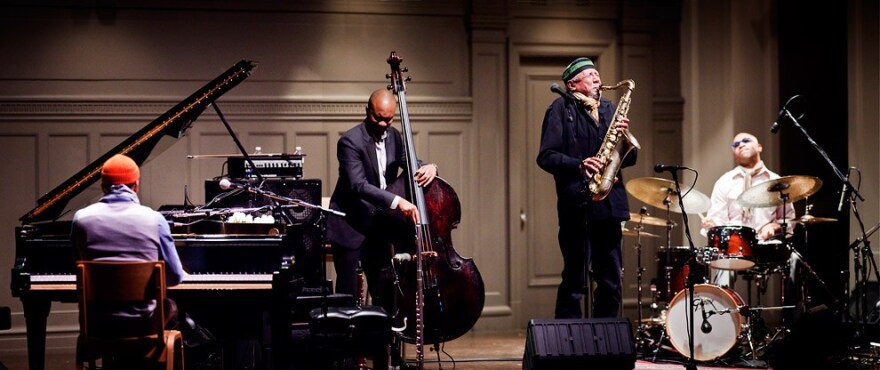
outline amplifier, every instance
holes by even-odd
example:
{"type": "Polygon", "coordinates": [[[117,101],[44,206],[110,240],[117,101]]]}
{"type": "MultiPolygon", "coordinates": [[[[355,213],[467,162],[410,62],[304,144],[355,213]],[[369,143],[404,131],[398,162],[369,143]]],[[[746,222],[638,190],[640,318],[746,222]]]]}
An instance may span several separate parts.
{"type": "Polygon", "coordinates": [[[257,174],[252,170],[255,168],[263,178],[294,178],[299,179],[303,177],[303,172],[304,154],[282,154],[255,154],[249,156],[253,164],[253,169],[249,162],[242,156],[231,156],[227,158],[228,170],[229,177],[233,178],[248,179],[258,178],[257,174]]]}
{"type": "MultiPolygon", "coordinates": [[[[297,200],[317,206],[321,206],[322,184],[320,179],[300,179],[266,178],[260,190],[270,191],[276,195],[297,200]]],[[[212,208],[230,208],[239,207],[250,208],[273,204],[272,199],[252,192],[244,191],[237,194],[223,197],[212,204],[212,208]]],[[[288,208],[285,212],[294,224],[313,223],[317,221],[320,210],[307,207],[288,208]]],[[[219,180],[205,180],[205,203],[208,203],[218,195],[227,191],[220,188],[219,180]]],[[[258,185],[254,181],[253,186],[258,185]]]]}

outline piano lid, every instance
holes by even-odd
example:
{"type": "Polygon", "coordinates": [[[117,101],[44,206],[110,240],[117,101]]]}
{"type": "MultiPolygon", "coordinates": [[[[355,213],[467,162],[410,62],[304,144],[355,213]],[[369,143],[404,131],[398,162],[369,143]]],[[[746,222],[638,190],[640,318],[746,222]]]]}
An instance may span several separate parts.
{"type": "Polygon", "coordinates": [[[129,156],[139,165],[143,165],[151,155],[159,155],[167,146],[153,152],[159,145],[163,138],[171,137],[175,139],[181,138],[199,115],[214,101],[248,77],[258,63],[247,60],[241,60],[226,71],[144,127],[121,143],[91,163],[38,200],[37,206],[19,219],[23,224],[40,221],[55,220],[60,216],[71,199],[77,196],[99,179],[103,163],[115,154],[124,154],[129,156]]]}

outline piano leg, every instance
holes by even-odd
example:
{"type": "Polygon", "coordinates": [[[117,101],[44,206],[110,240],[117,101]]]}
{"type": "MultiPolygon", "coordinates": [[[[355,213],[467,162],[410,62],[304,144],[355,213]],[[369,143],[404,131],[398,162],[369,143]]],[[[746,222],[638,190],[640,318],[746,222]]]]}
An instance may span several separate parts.
{"type": "Polygon", "coordinates": [[[21,297],[25,319],[29,369],[32,370],[43,370],[45,366],[45,348],[46,342],[47,320],[51,305],[51,300],[27,297],[21,297]]]}

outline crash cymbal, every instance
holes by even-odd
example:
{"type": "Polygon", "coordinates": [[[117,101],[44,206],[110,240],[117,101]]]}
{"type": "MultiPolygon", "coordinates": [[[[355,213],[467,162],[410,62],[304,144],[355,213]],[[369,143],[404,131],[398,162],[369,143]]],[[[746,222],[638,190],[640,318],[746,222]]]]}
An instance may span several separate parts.
{"type": "MultiPolygon", "coordinates": [[[[636,198],[645,203],[654,207],[665,210],[668,206],[663,202],[669,200],[669,210],[678,213],[683,213],[679,204],[679,196],[673,193],[676,187],[673,181],[660,178],[648,177],[634,179],[627,182],[625,186],[628,192],[636,198]]],[[[697,190],[680,184],[679,186],[683,195],[682,200],[684,204],[685,211],[690,214],[707,212],[710,207],[711,203],[709,198],[697,190]]]]}
{"type": "Polygon", "coordinates": [[[816,217],[806,214],[796,219],[796,221],[807,225],[810,225],[818,223],[835,222],[839,220],[835,218],[820,217],[816,217]]]}
{"type": "MultiPolygon", "coordinates": [[[[643,215],[639,213],[630,212],[630,222],[637,224],[657,226],[667,226],[667,220],[665,219],[648,215],[643,215]]],[[[673,221],[672,226],[676,225],[673,221]]]]}
{"type": "Polygon", "coordinates": [[[627,228],[623,228],[623,235],[626,236],[637,236],[653,238],[659,238],[660,236],[658,235],[643,231],[637,233],[636,230],[631,230],[627,228]]]}
{"type": "Polygon", "coordinates": [[[782,194],[788,194],[787,203],[793,203],[803,199],[817,192],[822,185],[822,181],[819,178],[810,176],[786,176],[757,184],[746,190],[737,198],[737,202],[742,206],[756,208],[777,206],[783,204],[782,194]]]}

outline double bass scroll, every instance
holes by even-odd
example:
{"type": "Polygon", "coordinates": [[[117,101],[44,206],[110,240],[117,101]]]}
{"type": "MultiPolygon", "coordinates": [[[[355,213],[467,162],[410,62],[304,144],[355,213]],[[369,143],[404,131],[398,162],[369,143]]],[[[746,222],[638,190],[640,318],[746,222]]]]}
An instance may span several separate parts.
{"type": "MultiPolygon", "coordinates": [[[[413,176],[418,168],[405,94],[405,83],[400,65],[402,60],[393,50],[387,62],[391,65],[390,88],[397,96],[407,163],[402,175],[389,185],[387,190],[409,200],[418,208],[421,224],[415,225],[408,221],[393,231],[394,253],[410,253],[415,257],[402,265],[398,290],[391,287],[401,295],[397,300],[399,316],[396,321],[416,324],[407,326],[401,334],[402,340],[416,344],[416,357],[421,369],[423,362],[423,344],[428,343],[436,345],[457,338],[469,331],[480,317],[485,303],[485,290],[482,278],[473,259],[461,257],[452,246],[451,230],[457,227],[461,219],[461,206],[458,196],[450,184],[438,176],[424,189],[416,183],[413,176]]],[[[393,285],[393,280],[381,283],[393,285]]]]}

